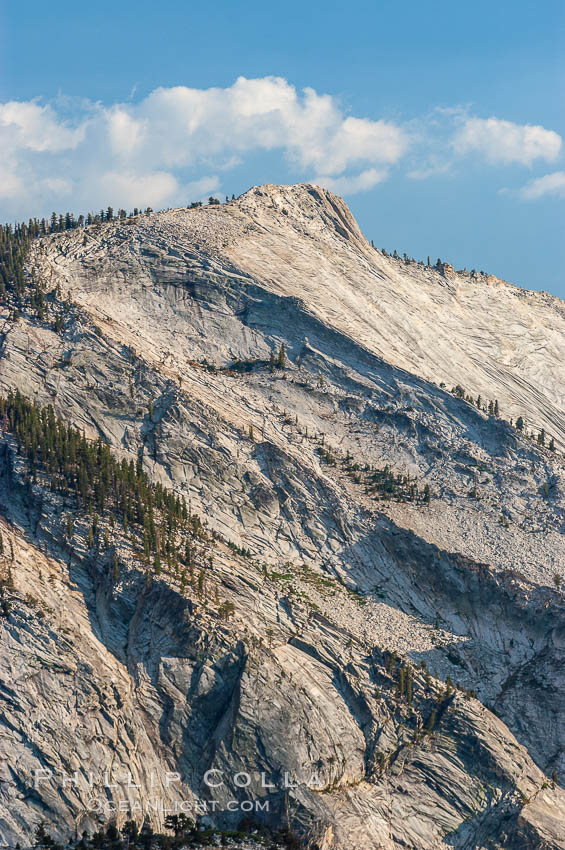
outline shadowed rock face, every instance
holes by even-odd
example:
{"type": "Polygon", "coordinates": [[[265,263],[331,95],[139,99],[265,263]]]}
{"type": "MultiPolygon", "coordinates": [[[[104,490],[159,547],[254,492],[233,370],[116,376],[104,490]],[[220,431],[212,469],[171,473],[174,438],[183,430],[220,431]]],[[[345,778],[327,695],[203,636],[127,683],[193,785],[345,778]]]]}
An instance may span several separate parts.
{"type": "MultiPolygon", "coordinates": [[[[69,299],[61,334],[26,310],[15,324],[4,307],[0,368],[1,393],[15,388],[111,446],[119,457],[141,461],[150,478],[177,492],[207,524],[208,538],[197,546],[204,587],[188,583],[166,565],[149,582],[138,542],[106,516],[99,520],[112,545],[86,545],[91,518],[76,511],[72,544],[65,537],[66,516],[74,509],[40,477],[32,483],[12,435],[1,434],[0,495],[9,614],[1,619],[0,836],[4,842],[24,840],[42,818],[59,833],[93,827],[124,799],[140,820],[139,800],[209,806],[205,817],[220,826],[234,827],[243,815],[230,800],[266,803],[254,816],[274,827],[288,824],[305,840],[324,848],[562,848],[565,843],[563,656],[564,596],[553,580],[565,570],[564,522],[565,482],[562,457],[526,439],[504,420],[521,415],[562,443],[565,438],[563,360],[565,345],[563,305],[555,299],[463,274],[449,274],[386,257],[369,246],[343,201],[316,186],[264,186],[223,207],[171,211],[53,236],[34,243],[28,266],[52,294],[52,312],[69,299]],[[500,404],[498,419],[440,388],[441,381],[500,404]],[[284,370],[268,364],[283,343],[287,352],[284,370]],[[223,784],[211,789],[204,779],[210,769],[223,784]],[[250,787],[238,787],[237,774],[250,774],[250,787]],[[112,574],[113,551],[119,553],[119,578],[112,574]],[[105,772],[118,787],[104,789],[105,772]]],[[[152,811],[154,826],[162,826],[163,811],[152,811]]]]}

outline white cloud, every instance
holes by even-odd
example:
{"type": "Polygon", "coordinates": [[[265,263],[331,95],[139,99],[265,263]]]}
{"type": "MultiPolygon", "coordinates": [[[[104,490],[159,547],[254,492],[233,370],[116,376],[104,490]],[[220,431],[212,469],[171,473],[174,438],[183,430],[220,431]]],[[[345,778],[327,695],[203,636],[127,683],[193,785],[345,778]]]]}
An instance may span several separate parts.
{"type": "Polygon", "coordinates": [[[203,200],[217,192],[220,187],[220,181],[217,175],[206,176],[198,180],[190,182],[184,186],[184,189],[187,200],[191,201],[198,200],[203,200]]]}
{"type": "Polygon", "coordinates": [[[285,79],[270,76],[258,79],[239,78],[228,88],[195,89],[184,86],[159,88],[138,102],[128,101],[107,106],[83,100],[60,98],[50,106],[35,101],[0,103],[0,148],[3,153],[0,174],[1,219],[45,215],[62,204],[76,212],[97,209],[108,204],[115,207],[180,205],[221,191],[220,174],[224,175],[262,152],[278,152],[286,161],[290,177],[308,179],[344,194],[369,190],[386,178],[389,170],[403,159],[408,177],[421,179],[454,170],[458,160],[469,154],[482,154],[490,163],[531,165],[536,159],[554,160],[561,148],[560,135],[543,127],[521,126],[496,118],[480,119],[459,108],[439,111],[403,124],[346,114],[335,97],[307,88],[300,92],[285,79]]]}
{"type": "Polygon", "coordinates": [[[5,167],[0,165],[0,198],[5,199],[15,199],[23,193],[24,187],[22,180],[15,174],[5,167]]]}
{"type": "Polygon", "coordinates": [[[157,172],[146,174],[140,174],[111,171],[100,176],[100,183],[104,196],[113,205],[129,208],[137,205],[141,207],[163,205],[170,198],[176,196],[179,186],[174,176],[167,172],[157,172]]]}
{"type": "MultiPolygon", "coordinates": [[[[240,76],[231,87],[201,90],[182,86],[156,89],[140,102],[117,103],[110,106],[76,101],[72,106],[79,117],[72,126],[57,113],[57,106],[43,106],[35,101],[0,104],[0,144],[10,157],[4,161],[3,197],[20,200],[9,207],[17,215],[42,214],[65,193],[73,209],[93,209],[109,203],[115,206],[181,204],[202,193],[219,191],[220,183],[217,177],[201,178],[202,186],[194,183],[197,169],[219,173],[235,167],[256,151],[280,151],[293,169],[343,180],[343,186],[365,188],[376,183],[377,167],[397,163],[409,146],[409,133],[391,122],[346,116],[334,97],[306,88],[302,93],[282,78],[247,79],[240,76]],[[358,178],[344,178],[344,172],[362,167],[358,178]],[[34,199],[43,204],[41,211],[30,206],[34,199]]],[[[67,114],[70,106],[61,100],[62,113],[67,114]]]]}
{"type": "Polygon", "coordinates": [[[306,88],[302,96],[284,79],[272,77],[252,80],[240,77],[230,88],[199,90],[183,87],[157,89],[137,106],[122,105],[107,113],[114,137],[123,137],[122,150],[140,157],[158,149],[162,165],[173,167],[192,165],[201,158],[213,155],[231,156],[256,150],[281,149],[302,168],[315,168],[318,173],[337,174],[356,163],[397,162],[408,146],[407,134],[392,123],[343,116],[334,99],[306,88]]]}
{"type": "Polygon", "coordinates": [[[339,174],[356,163],[384,163],[391,164],[397,162],[406,151],[409,144],[407,134],[397,126],[383,121],[374,121],[349,117],[344,120],[338,120],[328,133],[319,133],[319,127],[302,127],[303,135],[295,141],[296,153],[303,166],[313,166],[319,172],[327,174],[339,174]],[[312,131],[321,137],[311,146],[310,135],[312,131]]]}
{"type": "Polygon", "coordinates": [[[372,168],[366,170],[355,176],[343,176],[339,177],[319,176],[313,182],[337,194],[348,195],[369,190],[387,178],[387,171],[372,168]]]}
{"type": "Polygon", "coordinates": [[[111,146],[114,153],[120,156],[126,156],[131,155],[134,151],[140,147],[143,141],[146,127],[146,122],[137,120],[125,109],[119,105],[106,112],[108,134],[111,146]]]}
{"type": "Polygon", "coordinates": [[[64,178],[47,178],[42,181],[44,189],[56,195],[68,195],[72,192],[73,186],[72,181],[64,178]]]}
{"type": "Polygon", "coordinates": [[[50,106],[41,106],[35,102],[12,102],[0,104],[0,147],[4,150],[12,151],[19,148],[39,152],[56,152],[76,148],[84,138],[86,127],[85,123],[77,128],[71,128],[63,122],[58,120],[56,115],[50,106]]]}
{"type": "Polygon", "coordinates": [[[474,117],[467,117],[452,139],[452,146],[456,154],[463,155],[476,152],[484,156],[491,164],[509,164],[516,163],[529,166],[537,159],[552,161],[556,159],[561,151],[562,140],[558,133],[538,125],[520,125],[493,117],[486,119],[474,117]]]}
{"type": "Polygon", "coordinates": [[[558,171],[530,181],[520,192],[521,197],[528,200],[535,200],[545,196],[552,196],[560,198],[565,198],[565,171],[558,171]]]}

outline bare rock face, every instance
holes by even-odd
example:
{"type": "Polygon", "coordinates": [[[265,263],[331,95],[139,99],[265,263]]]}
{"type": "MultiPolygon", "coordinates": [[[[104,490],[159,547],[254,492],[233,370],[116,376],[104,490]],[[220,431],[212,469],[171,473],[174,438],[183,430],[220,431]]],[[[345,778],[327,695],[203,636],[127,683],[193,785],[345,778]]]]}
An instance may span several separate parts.
{"type": "Polygon", "coordinates": [[[144,469],[150,479],[183,498],[206,532],[197,539],[196,573],[189,581],[177,568],[177,552],[168,552],[160,571],[151,573],[135,531],[103,514],[92,539],[92,519],[29,467],[7,422],[0,436],[0,496],[3,593],[10,606],[0,620],[0,841],[26,841],[41,819],[58,835],[149,814],[156,828],[176,806],[220,827],[234,828],[244,816],[273,828],[288,827],[308,846],[326,849],[565,848],[563,616],[565,474],[562,456],[527,437],[532,428],[565,443],[565,315],[561,301],[475,275],[439,270],[387,257],[369,246],[344,202],[317,186],[263,186],[226,205],[160,213],[42,238],[32,245],[28,272],[44,282],[50,311],[64,317],[61,331],[26,307],[17,322],[7,321],[11,305],[4,307],[0,368],[1,394],[16,389],[144,469]],[[520,415],[526,420],[526,434],[509,424],[520,415]],[[499,416],[488,413],[488,400],[498,401],[499,416]]]}

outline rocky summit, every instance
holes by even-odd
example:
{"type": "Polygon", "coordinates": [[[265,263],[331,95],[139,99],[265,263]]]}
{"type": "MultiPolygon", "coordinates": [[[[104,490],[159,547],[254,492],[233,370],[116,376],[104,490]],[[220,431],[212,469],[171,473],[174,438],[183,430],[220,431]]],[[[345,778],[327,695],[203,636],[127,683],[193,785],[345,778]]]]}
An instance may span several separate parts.
{"type": "Polygon", "coordinates": [[[0,843],[26,846],[41,822],[56,839],[133,819],[164,831],[166,815],[182,810],[201,825],[320,850],[565,849],[565,462],[565,304],[545,293],[529,292],[481,272],[389,254],[367,242],[343,200],[318,187],[266,185],[225,204],[146,213],[31,239],[16,288],[7,285],[0,304],[0,843]]]}

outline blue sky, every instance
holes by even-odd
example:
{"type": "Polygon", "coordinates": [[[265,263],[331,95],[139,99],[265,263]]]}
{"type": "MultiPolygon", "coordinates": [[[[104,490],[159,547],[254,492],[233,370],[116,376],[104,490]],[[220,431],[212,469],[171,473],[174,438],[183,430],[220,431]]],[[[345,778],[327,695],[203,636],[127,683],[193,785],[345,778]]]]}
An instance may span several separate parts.
{"type": "Polygon", "coordinates": [[[53,209],[78,212],[109,204],[171,206],[209,195],[239,194],[255,183],[316,181],[343,194],[367,235],[379,246],[420,258],[441,256],[459,267],[480,268],[522,285],[565,296],[565,240],[563,236],[565,193],[564,115],[563,110],[565,4],[561,2],[418,2],[286,2],[282,4],[218,0],[213,5],[176,0],[81,3],[59,0],[51,7],[33,0],[19,4],[0,1],[0,220],[47,214],[53,209]]]}

